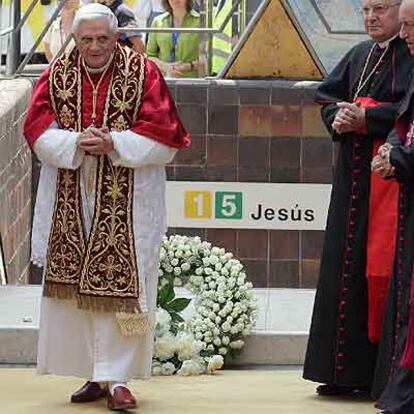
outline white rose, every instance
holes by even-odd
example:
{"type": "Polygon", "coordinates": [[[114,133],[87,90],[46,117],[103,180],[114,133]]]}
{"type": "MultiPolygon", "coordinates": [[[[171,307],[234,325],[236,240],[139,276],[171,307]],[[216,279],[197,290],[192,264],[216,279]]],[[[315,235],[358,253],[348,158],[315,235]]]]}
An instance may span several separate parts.
{"type": "Polygon", "coordinates": [[[219,277],[219,273],[216,271],[214,269],[211,275],[211,276],[213,279],[217,279],[219,277]]]}
{"type": "Polygon", "coordinates": [[[161,374],[161,364],[158,362],[153,362],[151,370],[152,375],[155,376],[160,376],[161,374]]]}
{"type": "Polygon", "coordinates": [[[182,280],[180,278],[176,277],[176,279],[175,277],[173,283],[175,287],[181,287],[182,285],[182,280]]]}
{"type": "Polygon", "coordinates": [[[222,368],[222,367],[224,363],[224,358],[220,355],[214,355],[213,357],[209,358],[207,368],[207,373],[210,374],[222,368]]]}
{"type": "Polygon", "coordinates": [[[215,320],[215,322],[218,326],[220,324],[222,320],[220,316],[217,316],[215,320]]]}
{"type": "Polygon", "coordinates": [[[211,254],[215,255],[219,255],[221,251],[221,249],[219,247],[215,246],[211,249],[211,254]]]}
{"type": "Polygon", "coordinates": [[[203,277],[201,276],[191,276],[190,278],[190,282],[196,286],[200,286],[203,282],[203,277]]]}
{"type": "Polygon", "coordinates": [[[230,342],[230,338],[228,336],[224,336],[222,339],[222,341],[223,345],[227,346],[230,342]]]}
{"type": "Polygon", "coordinates": [[[195,273],[196,275],[201,276],[203,273],[203,269],[202,267],[198,267],[197,269],[196,267],[195,273]]]}
{"type": "Polygon", "coordinates": [[[167,333],[161,336],[156,338],[154,344],[154,353],[155,357],[161,361],[165,361],[173,357],[176,350],[175,337],[171,332],[167,332],[167,333]]]}
{"type": "Polygon", "coordinates": [[[225,309],[223,309],[225,308],[221,309],[218,313],[219,316],[223,318],[226,317],[227,313],[225,309]]]}
{"type": "Polygon", "coordinates": [[[222,282],[220,282],[218,286],[218,289],[217,290],[222,293],[226,290],[227,286],[227,284],[222,282]]]}
{"type": "Polygon", "coordinates": [[[161,247],[160,250],[160,259],[161,261],[165,259],[167,255],[166,251],[164,247],[161,247]]]}
{"type": "Polygon", "coordinates": [[[214,351],[214,345],[213,344],[209,344],[206,348],[207,351],[214,351]]]}
{"type": "Polygon", "coordinates": [[[204,273],[207,275],[211,275],[213,271],[210,267],[206,267],[205,269],[204,267],[204,273]]]}
{"type": "Polygon", "coordinates": [[[229,347],[233,349],[238,349],[236,350],[241,349],[244,345],[244,341],[240,340],[238,340],[230,342],[229,347]]]}
{"type": "Polygon", "coordinates": [[[196,356],[200,352],[201,348],[199,343],[195,340],[194,336],[190,333],[185,332],[181,332],[176,336],[177,351],[178,359],[181,361],[189,360],[196,356]]]}
{"type": "Polygon", "coordinates": [[[177,250],[175,253],[175,257],[177,258],[181,258],[183,255],[183,251],[181,250],[177,250]]]}
{"type": "Polygon", "coordinates": [[[204,266],[208,266],[210,265],[210,261],[209,257],[204,257],[202,260],[204,266]]]}
{"type": "Polygon", "coordinates": [[[174,269],[174,273],[177,277],[178,276],[181,274],[181,267],[175,267],[174,269]]]}
{"type": "Polygon", "coordinates": [[[223,276],[228,276],[229,274],[228,270],[226,268],[222,268],[221,271],[220,271],[223,276]]]}
{"type": "Polygon", "coordinates": [[[228,351],[227,350],[226,348],[219,348],[219,351],[218,351],[220,355],[226,355],[228,351]]]}
{"type": "Polygon", "coordinates": [[[215,265],[215,269],[216,271],[220,271],[223,267],[222,263],[218,262],[220,263],[216,263],[215,265]]]}
{"type": "Polygon", "coordinates": [[[218,347],[219,345],[220,347],[222,343],[220,339],[221,338],[216,337],[218,338],[216,338],[213,340],[213,344],[218,347]]]}
{"type": "Polygon", "coordinates": [[[223,328],[221,329],[225,332],[226,332],[230,331],[231,327],[229,323],[228,322],[224,322],[221,327],[223,328]]]}
{"type": "Polygon", "coordinates": [[[190,270],[191,266],[189,263],[186,262],[182,264],[181,267],[182,271],[186,271],[190,270]]]}
{"type": "Polygon", "coordinates": [[[216,283],[213,281],[212,280],[209,284],[209,288],[211,289],[215,289],[216,287],[216,283]]]}
{"type": "Polygon", "coordinates": [[[178,370],[177,375],[186,376],[199,375],[205,372],[205,365],[202,360],[188,360],[184,361],[180,369],[178,370]]]}
{"type": "Polygon", "coordinates": [[[211,255],[209,258],[209,260],[210,264],[214,266],[218,263],[219,263],[219,260],[217,256],[215,255],[211,255]]]}
{"type": "Polygon", "coordinates": [[[168,376],[174,374],[174,373],[176,370],[175,365],[170,362],[168,362],[161,365],[161,375],[168,376]]]}
{"type": "Polygon", "coordinates": [[[156,314],[155,335],[157,336],[161,336],[169,331],[171,326],[171,321],[172,319],[170,314],[165,310],[161,308],[157,308],[156,314]]]}

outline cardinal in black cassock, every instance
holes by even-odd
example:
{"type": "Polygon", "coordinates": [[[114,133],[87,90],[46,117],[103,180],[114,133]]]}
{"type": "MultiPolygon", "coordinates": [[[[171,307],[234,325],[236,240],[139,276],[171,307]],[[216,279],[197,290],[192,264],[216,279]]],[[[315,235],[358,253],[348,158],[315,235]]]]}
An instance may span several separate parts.
{"type": "MultiPolygon", "coordinates": [[[[378,399],[377,407],[381,409],[381,413],[391,414],[414,414],[414,279],[413,275],[414,249],[414,79],[412,79],[407,93],[400,107],[395,128],[390,134],[385,145],[380,148],[379,155],[374,158],[372,164],[373,170],[385,178],[394,177],[400,184],[397,245],[394,266],[394,270],[389,291],[377,360],[377,366],[372,391],[374,398],[378,399]]],[[[401,30],[400,35],[407,41],[411,54],[414,55],[414,0],[407,0],[402,4],[400,12],[401,30]]]]}
{"type": "Polygon", "coordinates": [[[399,37],[398,4],[384,1],[382,5],[371,5],[369,0],[364,0],[363,6],[365,24],[371,39],[363,42],[351,49],[317,90],[316,101],[322,104],[322,118],[339,149],[330,204],[319,278],[304,368],[303,378],[324,384],[316,389],[320,395],[358,394],[368,392],[372,385],[377,354],[377,344],[380,337],[384,305],[391,276],[396,245],[399,187],[395,179],[385,180],[370,172],[370,162],[395,124],[398,109],[406,91],[414,61],[404,40],[399,37]]]}

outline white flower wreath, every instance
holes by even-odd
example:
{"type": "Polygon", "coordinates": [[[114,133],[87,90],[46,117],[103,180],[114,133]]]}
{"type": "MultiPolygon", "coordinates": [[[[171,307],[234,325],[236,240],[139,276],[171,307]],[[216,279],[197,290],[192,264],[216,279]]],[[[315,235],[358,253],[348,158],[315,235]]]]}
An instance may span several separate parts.
{"type": "Polygon", "coordinates": [[[155,332],[154,355],[152,371],[154,375],[170,375],[176,372],[180,375],[197,375],[203,373],[212,373],[223,366],[225,355],[235,355],[244,345],[244,338],[249,335],[257,317],[257,304],[252,291],[252,283],[247,281],[243,266],[232,254],[219,247],[212,247],[210,242],[203,241],[198,237],[175,236],[164,237],[160,252],[157,320],[155,332]],[[194,294],[194,315],[187,320],[183,319],[181,313],[190,303],[191,299],[175,297],[174,287],[184,286],[194,294]]]}

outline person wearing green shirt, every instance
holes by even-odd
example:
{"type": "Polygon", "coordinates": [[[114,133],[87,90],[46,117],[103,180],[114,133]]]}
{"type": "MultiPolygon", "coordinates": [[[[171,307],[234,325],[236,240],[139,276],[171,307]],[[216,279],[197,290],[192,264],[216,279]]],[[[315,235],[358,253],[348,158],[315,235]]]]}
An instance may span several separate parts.
{"type": "MultiPolygon", "coordinates": [[[[180,32],[161,33],[153,32],[149,34],[146,50],[148,57],[154,61],[162,72],[167,76],[174,77],[198,77],[199,53],[199,33],[178,33],[180,32]]],[[[162,3],[167,12],[158,16],[153,20],[152,27],[198,28],[200,24],[199,14],[193,8],[194,0],[163,0],[162,3]]]]}

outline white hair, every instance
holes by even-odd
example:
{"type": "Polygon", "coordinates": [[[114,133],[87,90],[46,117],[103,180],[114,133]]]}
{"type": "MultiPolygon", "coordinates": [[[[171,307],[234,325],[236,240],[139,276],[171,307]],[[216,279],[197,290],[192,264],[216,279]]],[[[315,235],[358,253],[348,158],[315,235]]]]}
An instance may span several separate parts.
{"type": "Polygon", "coordinates": [[[116,17],[111,10],[107,6],[97,3],[92,3],[83,6],[78,10],[73,20],[71,30],[74,35],[78,32],[79,26],[82,22],[89,21],[101,18],[106,18],[109,25],[109,29],[112,33],[116,33],[118,26],[118,22],[116,17]]]}

